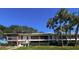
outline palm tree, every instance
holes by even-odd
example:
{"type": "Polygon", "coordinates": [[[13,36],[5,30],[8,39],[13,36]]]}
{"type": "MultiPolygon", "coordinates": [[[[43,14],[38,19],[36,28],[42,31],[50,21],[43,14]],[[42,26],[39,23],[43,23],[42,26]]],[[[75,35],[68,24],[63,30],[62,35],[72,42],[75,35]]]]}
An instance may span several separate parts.
{"type": "Polygon", "coordinates": [[[67,40],[67,44],[66,45],[68,46],[69,40],[67,40],[67,36],[70,36],[70,39],[71,39],[71,30],[73,30],[72,26],[69,24],[72,23],[72,15],[70,13],[67,13],[65,15],[64,25],[63,28],[65,33],[66,39],[67,40]],[[70,34],[70,35],[69,35],[70,34]]]}
{"type": "MultiPolygon", "coordinates": [[[[53,29],[54,33],[55,34],[56,33],[55,29],[56,25],[56,20],[53,18],[49,18],[47,24],[47,28],[52,29],[53,29]]],[[[53,36],[56,37],[55,35],[53,36]]]]}
{"type": "MultiPolygon", "coordinates": [[[[73,28],[75,25],[77,25],[77,28],[76,28],[76,34],[78,34],[78,24],[77,24],[77,21],[79,23],[78,20],[79,18],[78,16],[77,17],[73,15],[75,15],[75,13],[73,13],[72,14],[67,11],[66,9],[61,9],[60,12],[58,14],[60,22],[59,23],[60,23],[60,26],[59,26],[62,34],[62,32],[65,32],[66,38],[67,39],[67,33],[69,31],[70,37],[71,37],[71,30],[73,30],[73,28]],[[64,23],[62,27],[61,23],[64,23]]],[[[77,37],[75,37],[75,40],[77,42],[77,37]]],[[[62,45],[63,45],[63,41],[62,41],[62,45]]],[[[67,42],[67,45],[68,45],[68,42],[67,42]]],[[[62,36],[60,35],[60,37],[62,36]]],[[[77,36],[77,35],[74,35],[77,36]]],[[[68,40],[67,41],[68,41],[68,40]]]]}
{"type": "Polygon", "coordinates": [[[64,9],[60,9],[60,11],[58,13],[59,20],[60,26],[59,25],[60,34],[60,38],[62,41],[62,47],[63,45],[62,33],[65,32],[67,36],[67,30],[69,29],[64,29],[64,26],[66,26],[69,20],[68,21],[69,14],[68,16],[68,11],[67,10],[63,8],[64,9]]]}
{"type": "MultiPolygon", "coordinates": [[[[57,13],[56,16],[52,17],[54,18],[49,19],[47,25],[48,23],[47,27],[49,27],[49,28],[54,30],[54,32],[59,34],[60,32],[60,39],[62,38],[62,34],[64,31],[67,37],[67,31],[69,35],[70,33],[69,37],[70,35],[70,40],[71,38],[71,31],[74,29],[75,31],[75,47],[77,44],[77,39],[79,28],[79,15],[77,15],[69,13],[68,12],[67,10],[63,8],[64,9],[60,9],[57,13]],[[63,23],[64,23],[64,24],[63,25],[63,23]],[[75,30],[74,28],[75,27],[75,30]],[[59,30],[59,31],[58,32],[58,30],[59,30]]],[[[63,39],[62,41],[62,46],[63,44],[63,39]]],[[[68,43],[67,44],[68,46],[68,43]]]]}
{"type": "MultiPolygon", "coordinates": [[[[69,26],[68,30],[70,33],[70,37],[71,35],[71,29],[72,31],[75,26],[75,47],[77,44],[77,38],[79,27],[79,16],[77,15],[74,14],[76,13],[73,13],[68,16],[70,16],[69,19],[69,26]]],[[[70,38],[71,40],[71,37],[70,38]]]]}
{"type": "Polygon", "coordinates": [[[62,29],[64,28],[62,28],[64,20],[67,16],[66,13],[67,13],[67,9],[66,11],[63,7],[63,9],[61,9],[57,12],[56,16],[55,16],[52,18],[48,20],[47,27],[48,27],[54,30],[54,34],[55,32],[59,34],[59,36],[62,41],[62,46],[63,46],[62,33],[63,32],[62,29]]]}
{"type": "Polygon", "coordinates": [[[79,28],[79,15],[75,15],[75,13],[73,13],[70,20],[71,20],[70,25],[70,29],[74,30],[73,29],[75,26],[75,47],[77,44],[77,40],[79,28]]]}
{"type": "Polygon", "coordinates": [[[79,28],[79,16],[78,16],[72,21],[76,24],[73,24],[76,26],[75,33],[75,47],[77,44],[77,40],[79,28]]]}

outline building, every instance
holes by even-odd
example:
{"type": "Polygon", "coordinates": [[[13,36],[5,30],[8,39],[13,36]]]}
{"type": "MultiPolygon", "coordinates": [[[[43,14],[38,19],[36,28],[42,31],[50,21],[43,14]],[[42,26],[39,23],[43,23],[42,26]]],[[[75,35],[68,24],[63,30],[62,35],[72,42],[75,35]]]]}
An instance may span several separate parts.
{"type": "MultiPolygon", "coordinates": [[[[67,37],[63,35],[62,38],[63,39],[59,39],[57,35],[50,33],[4,33],[4,35],[6,38],[8,42],[8,44],[13,45],[21,46],[22,45],[28,45],[26,46],[33,45],[53,45],[58,43],[56,42],[59,42],[63,40],[64,45],[65,44],[69,41],[72,40],[70,41],[75,41],[74,35],[71,36],[71,40],[69,34],[67,37]]],[[[77,37],[79,38],[79,36],[77,37]]],[[[78,39],[78,40],[79,40],[79,39],[78,39]]]]}

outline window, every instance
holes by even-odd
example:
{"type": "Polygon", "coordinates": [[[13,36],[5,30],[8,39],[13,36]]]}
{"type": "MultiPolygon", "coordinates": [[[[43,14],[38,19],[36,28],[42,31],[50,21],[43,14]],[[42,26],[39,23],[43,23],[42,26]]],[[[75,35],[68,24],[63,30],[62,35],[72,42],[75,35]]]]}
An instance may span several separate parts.
{"type": "Polygon", "coordinates": [[[39,36],[31,36],[31,39],[39,39],[39,36]]]}
{"type": "Polygon", "coordinates": [[[48,36],[40,36],[40,39],[48,39],[48,36]]]}
{"type": "Polygon", "coordinates": [[[23,36],[21,36],[21,39],[23,39],[23,36]]]}

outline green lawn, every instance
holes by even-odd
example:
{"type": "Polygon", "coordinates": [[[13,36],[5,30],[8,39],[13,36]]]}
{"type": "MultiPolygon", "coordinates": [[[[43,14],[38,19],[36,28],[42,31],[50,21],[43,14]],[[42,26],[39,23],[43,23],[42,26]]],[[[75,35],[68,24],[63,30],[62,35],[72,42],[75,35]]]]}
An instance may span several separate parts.
{"type": "Polygon", "coordinates": [[[18,50],[79,50],[79,46],[62,46],[64,47],[60,46],[30,46],[28,47],[22,47],[15,49],[18,50]]]}
{"type": "Polygon", "coordinates": [[[8,50],[8,48],[0,48],[0,50],[8,50]]]}
{"type": "MultiPolygon", "coordinates": [[[[14,49],[15,50],[79,50],[79,46],[31,46],[27,47],[21,47],[14,49]]],[[[0,48],[0,50],[9,50],[13,50],[13,48],[13,47],[9,48],[0,48]],[[11,48],[12,48],[12,49],[11,49],[11,48]]]]}
{"type": "Polygon", "coordinates": [[[0,50],[8,50],[8,48],[6,47],[0,47],[0,50]]]}

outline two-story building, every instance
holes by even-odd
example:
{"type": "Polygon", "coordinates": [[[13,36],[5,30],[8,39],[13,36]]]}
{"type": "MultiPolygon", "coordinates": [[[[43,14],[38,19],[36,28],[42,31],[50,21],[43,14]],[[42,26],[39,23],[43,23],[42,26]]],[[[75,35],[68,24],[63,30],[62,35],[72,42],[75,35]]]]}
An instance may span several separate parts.
{"type": "MultiPolygon", "coordinates": [[[[51,45],[52,41],[54,44],[55,40],[56,42],[64,40],[63,41],[64,43],[64,41],[68,42],[70,40],[74,41],[75,39],[73,34],[71,37],[71,39],[69,35],[67,37],[63,35],[62,37],[64,38],[60,39],[59,38],[57,35],[50,33],[4,33],[4,35],[6,38],[8,42],[8,44],[13,45],[18,45],[16,46],[25,45],[29,45],[27,46],[32,45],[51,45]]],[[[79,38],[79,36],[77,37],[79,38]]],[[[65,44],[66,44],[66,43],[65,42],[65,44]]],[[[78,39],[78,40],[79,40],[79,39],[78,39]]]]}

